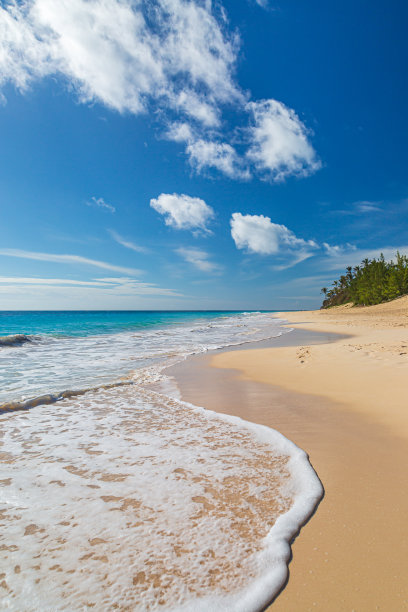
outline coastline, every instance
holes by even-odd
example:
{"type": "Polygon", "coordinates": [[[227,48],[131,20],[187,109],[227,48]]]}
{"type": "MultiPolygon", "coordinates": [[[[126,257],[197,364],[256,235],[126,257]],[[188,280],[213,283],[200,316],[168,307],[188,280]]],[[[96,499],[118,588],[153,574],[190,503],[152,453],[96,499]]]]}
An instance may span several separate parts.
{"type": "Polygon", "coordinates": [[[315,344],[296,341],[296,346],[278,346],[272,340],[268,348],[255,345],[193,358],[169,371],[175,378],[183,399],[204,407],[275,428],[306,451],[325,489],[325,495],[316,512],[294,543],[289,582],[271,606],[274,612],[294,612],[306,610],[338,611],[347,610],[401,610],[408,606],[404,575],[408,549],[403,537],[408,509],[408,496],[404,471],[408,447],[408,418],[405,412],[407,357],[404,349],[408,344],[408,298],[402,298],[383,306],[349,310],[343,307],[328,311],[276,313],[296,329],[341,334],[334,342],[315,344]]]}
{"type": "MultiPolygon", "coordinates": [[[[90,607],[111,604],[152,608],[166,604],[166,609],[187,598],[183,609],[211,610],[220,608],[245,612],[262,609],[286,580],[291,538],[314,510],[322,495],[322,487],[304,452],[277,431],[230,416],[212,413],[153,391],[168,363],[184,359],[186,351],[171,352],[168,329],[151,343],[150,353],[162,345],[167,359],[133,371],[131,378],[87,389],[37,397],[21,410],[0,414],[3,423],[1,491],[3,532],[1,537],[3,580],[2,603],[13,610],[25,610],[27,598],[35,600],[37,609],[54,608],[62,600],[67,607],[90,607]],[[125,563],[130,570],[121,571],[125,563]]],[[[219,321],[200,321],[184,328],[194,350],[202,351],[205,346],[225,346],[228,341],[238,347],[251,338],[268,338],[283,331],[271,315],[245,313],[235,317],[221,317],[219,321]]],[[[55,342],[39,344],[47,362],[54,351],[55,342]]],[[[35,341],[26,356],[37,365],[35,341]]],[[[276,342],[289,342],[294,334],[285,332],[276,342]]],[[[299,331],[305,341],[317,334],[299,331]]],[[[69,355],[64,341],[57,348],[69,355]]],[[[180,330],[177,326],[174,336],[179,341],[180,330]]],[[[261,340],[264,347],[274,340],[261,340]]],[[[116,358],[127,354],[116,350],[116,358]]],[[[11,361],[16,353],[10,348],[11,361]]]]}

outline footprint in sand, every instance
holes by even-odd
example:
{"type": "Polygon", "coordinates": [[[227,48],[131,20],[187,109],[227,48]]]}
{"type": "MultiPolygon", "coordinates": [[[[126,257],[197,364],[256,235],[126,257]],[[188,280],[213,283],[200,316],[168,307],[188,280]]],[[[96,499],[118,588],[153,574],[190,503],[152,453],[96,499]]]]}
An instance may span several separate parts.
{"type": "Polygon", "coordinates": [[[305,363],[310,357],[311,356],[310,351],[310,347],[300,347],[297,351],[297,358],[299,359],[301,364],[305,363]]]}

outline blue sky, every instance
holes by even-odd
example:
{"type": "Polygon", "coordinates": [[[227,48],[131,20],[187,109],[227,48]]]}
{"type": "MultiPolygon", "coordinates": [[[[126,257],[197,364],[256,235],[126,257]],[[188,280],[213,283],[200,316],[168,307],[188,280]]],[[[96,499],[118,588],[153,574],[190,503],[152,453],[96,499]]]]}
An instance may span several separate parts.
{"type": "Polygon", "coordinates": [[[140,309],[292,309],[317,307],[321,304],[320,288],[331,283],[346,267],[383,252],[390,258],[398,248],[408,254],[407,118],[408,5],[401,1],[346,1],[338,3],[296,0],[229,0],[222,3],[199,0],[29,0],[23,3],[0,2],[0,309],[140,309]]]}

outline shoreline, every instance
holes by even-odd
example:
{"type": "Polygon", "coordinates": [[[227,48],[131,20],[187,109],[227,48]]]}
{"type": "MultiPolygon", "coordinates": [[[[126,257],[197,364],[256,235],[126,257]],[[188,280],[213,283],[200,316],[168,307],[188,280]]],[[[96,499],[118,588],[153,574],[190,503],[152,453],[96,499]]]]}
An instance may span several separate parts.
{"type": "Polygon", "coordinates": [[[197,356],[168,370],[175,378],[183,400],[274,428],[306,451],[325,489],[325,495],[312,519],[305,525],[292,545],[293,559],[289,566],[290,577],[286,586],[270,607],[275,612],[296,612],[300,610],[342,611],[401,610],[408,606],[408,597],[404,580],[408,552],[404,537],[408,498],[404,469],[407,453],[408,418],[405,412],[403,389],[407,390],[406,376],[408,360],[402,349],[408,342],[408,330],[400,312],[393,314],[397,307],[405,313],[408,302],[403,298],[390,304],[351,312],[344,308],[340,311],[275,313],[298,331],[297,345],[277,346],[292,333],[280,337],[279,342],[269,341],[269,347],[241,347],[223,350],[211,355],[197,356]],[[298,341],[307,330],[328,334],[341,334],[335,342],[315,344],[298,341]],[[387,394],[390,398],[385,410],[383,404],[387,394]]]}

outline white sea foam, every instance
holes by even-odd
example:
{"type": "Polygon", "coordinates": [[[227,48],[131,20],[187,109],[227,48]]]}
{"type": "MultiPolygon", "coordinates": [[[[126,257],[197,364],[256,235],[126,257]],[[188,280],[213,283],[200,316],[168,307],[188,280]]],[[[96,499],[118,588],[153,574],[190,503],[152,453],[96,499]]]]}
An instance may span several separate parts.
{"type": "Polygon", "coordinates": [[[304,452],[274,430],[203,410],[138,386],[92,392],[80,398],[65,400],[54,406],[40,406],[28,412],[1,415],[2,431],[0,570],[3,575],[1,608],[19,612],[99,610],[245,612],[261,610],[286,579],[289,550],[288,542],[313,509],[322,493],[320,484],[304,452]]]}
{"type": "MultiPolygon", "coordinates": [[[[23,380],[26,394],[81,387],[89,381],[94,386],[107,381],[118,381],[118,374],[127,374],[129,384],[91,390],[80,396],[66,398],[53,405],[40,405],[30,411],[2,414],[0,489],[0,608],[21,612],[109,610],[200,612],[250,612],[263,609],[286,579],[290,539],[313,510],[323,490],[304,452],[274,430],[201,409],[151,390],[149,383],[166,380],[165,367],[194,352],[280,335],[279,321],[266,314],[249,314],[116,336],[50,340],[13,348],[16,362],[7,373],[14,372],[17,381],[6,389],[12,396],[23,380]]],[[[0,357],[4,364],[12,364],[11,349],[3,348],[0,357]]]]}
{"type": "Polygon", "coordinates": [[[286,331],[279,327],[280,321],[267,313],[247,313],[209,319],[200,318],[183,324],[169,325],[165,327],[149,327],[135,331],[79,337],[56,337],[46,336],[18,346],[0,346],[0,404],[10,402],[22,402],[47,394],[58,394],[67,390],[76,390],[111,382],[135,369],[159,363],[169,358],[181,358],[199,352],[277,336],[286,331]]]}

